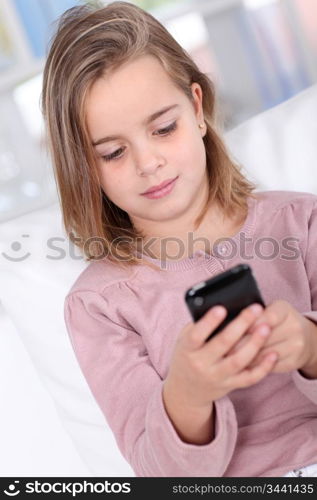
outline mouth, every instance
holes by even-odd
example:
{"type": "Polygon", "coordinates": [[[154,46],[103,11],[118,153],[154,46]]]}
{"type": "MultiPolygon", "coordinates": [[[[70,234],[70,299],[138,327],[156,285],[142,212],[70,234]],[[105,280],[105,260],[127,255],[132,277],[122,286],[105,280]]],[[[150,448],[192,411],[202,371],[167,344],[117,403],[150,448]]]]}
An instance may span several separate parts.
{"type": "Polygon", "coordinates": [[[140,194],[142,194],[143,195],[163,189],[165,187],[173,181],[176,179],[174,178],[172,180],[172,178],[165,181],[164,181],[158,185],[154,187],[148,189],[146,192],[140,194]]]}
{"type": "Polygon", "coordinates": [[[142,196],[144,196],[151,199],[157,199],[167,195],[172,191],[175,185],[178,178],[178,176],[174,179],[173,179],[162,187],[157,189],[153,191],[142,193],[142,196]]]}

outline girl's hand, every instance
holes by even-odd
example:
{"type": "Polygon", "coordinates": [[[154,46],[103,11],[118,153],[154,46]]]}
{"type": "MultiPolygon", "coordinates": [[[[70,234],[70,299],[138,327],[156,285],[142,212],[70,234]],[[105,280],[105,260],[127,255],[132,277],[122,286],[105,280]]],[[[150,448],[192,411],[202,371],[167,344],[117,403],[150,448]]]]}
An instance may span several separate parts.
{"type": "Polygon", "coordinates": [[[211,309],[197,322],[187,324],[180,333],[175,345],[172,355],[168,374],[165,380],[163,394],[168,395],[170,403],[182,408],[199,409],[210,408],[211,403],[234,389],[251,386],[265,377],[273,368],[276,358],[267,352],[260,363],[252,369],[248,367],[262,347],[269,333],[269,329],[262,326],[253,329],[253,334],[248,336],[248,341],[236,352],[231,355],[227,354],[252,326],[263,310],[262,306],[256,304],[245,309],[220,332],[205,343],[209,335],[224,319],[226,312],[225,308],[217,306],[211,309]],[[217,311],[223,313],[217,315],[217,311]]]}
{"type": "Polygon", "coordinates": [[[260,324],[268,324],[272,331],[270,335],[256,357],[248,367],[251,369],[260,364],[264,357],[272,350],[278,354],[278,360],[273,368],[272,372],[277,373],[286,372],[299,369],[306,375],[312,378],[317,377],[317,326],[298,312],[291,304],[283,300],[277,300],[267,306],[245,337],[234,347],[233,352],[239,350],[252,334],[255,327],[260,324]]]}

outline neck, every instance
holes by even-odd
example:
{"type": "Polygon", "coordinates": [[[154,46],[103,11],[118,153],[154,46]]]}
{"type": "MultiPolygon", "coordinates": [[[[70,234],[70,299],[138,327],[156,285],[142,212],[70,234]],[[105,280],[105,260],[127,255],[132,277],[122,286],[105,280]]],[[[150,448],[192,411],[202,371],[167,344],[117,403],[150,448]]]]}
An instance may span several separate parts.
{"type": "Polygon", "coordinates": [[[246,214],[240,214],[233,218],[227,218],[215,204],[207,212],[198,228],[194,231],[194,220],[189,221],[184,230],[180,231],[178,226],[178,231],[163,234],[152,234],[151,237],[145,237],[139,249],[140,252],[147,255],[152,258],[164,261],[178,261],[193,255],[196,251],[201,250],[212,255],[212,249],[215,242],[220,238],[228,238],[235,235],[243,224],[245,219],[246,214]]]}

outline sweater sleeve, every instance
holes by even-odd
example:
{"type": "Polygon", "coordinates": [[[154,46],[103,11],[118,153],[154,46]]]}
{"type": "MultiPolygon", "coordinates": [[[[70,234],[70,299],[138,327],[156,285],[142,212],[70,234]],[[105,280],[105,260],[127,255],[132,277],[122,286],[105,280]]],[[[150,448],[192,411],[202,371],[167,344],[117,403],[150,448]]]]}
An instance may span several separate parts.
{"type": "MultiPolygon", "coordinates": [[[[313,321],[317,325],[317,268],[316,264],[317,246],[317,196],[308,222],[308,233],[306,251],[304,262],[309,284],[311,295],[311,310],[306,312],[302,313],[305,317],[313,321]]],[[[313,403],[317,404],[317,379],[307,379],[297,370],[293,372],[293,379],[298,389],[310,399],[313,403]]],[[[317,328],[316,330],[316,336],[317,334],[317,328]]]]}
{"type": "Polygon", "coordinates": [[[162,398],[163,381],[151,363],[141,336],[126,325],[119,324],[117,317],[110,319],[109,310],[115,316],[114,307],[110,308],[109,303],[102,294],[91,291],[76,291],[66,296],[64,312],[66,325],[75,354],[92,393],[113,432],[118,446],[122,454],[129,463],[137,476],[150,477],[223,476],[234,452],[237,436],[237,421],[233,404],[227,396],[215,401],[215,439],[206,445],[194,445],[182,441],[171,422],[165,410],[162,398]]]}

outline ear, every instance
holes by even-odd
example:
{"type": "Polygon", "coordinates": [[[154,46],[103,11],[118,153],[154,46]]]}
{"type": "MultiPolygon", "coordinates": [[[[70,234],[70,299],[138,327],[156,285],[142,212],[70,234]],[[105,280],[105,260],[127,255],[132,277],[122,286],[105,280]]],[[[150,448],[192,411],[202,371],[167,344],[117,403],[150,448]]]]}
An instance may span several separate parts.
{"type": "Polygon", "coordinates": [[[193,104],[198,125],[204,123],[203,104],[202,106],[203,98],[203,94],[201,86],[197,83],[195,82],[191,84],[192,95],[193,97],[193,104]]]}

